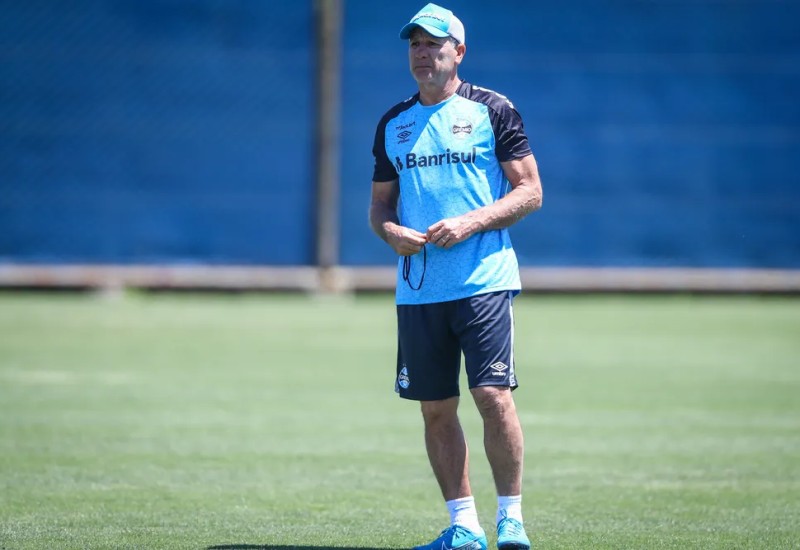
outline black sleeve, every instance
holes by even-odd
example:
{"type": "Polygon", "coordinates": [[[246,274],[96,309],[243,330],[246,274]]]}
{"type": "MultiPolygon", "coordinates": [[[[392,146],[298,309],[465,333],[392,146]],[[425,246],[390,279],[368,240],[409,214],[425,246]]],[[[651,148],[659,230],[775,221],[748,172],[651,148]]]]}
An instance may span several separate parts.
{"type": "Polygon", "coordinates": [[[385,130],[388,119],[385,115],[379,123],[376,132],[372,151],[375,161],[372,181],[381,181],[379,182],[392,181],[398,179],[398,174],[393,164],[386,154],[385,139],[385,130]]]}
{"type": "Polygon", "coordinates": [[[496,101],[489,107],[490,117],[496,140],[495,149],[496,155],[499,161],[503,162],[524,157],[532,153],[530,147],[527,136],[525,133],[521,117],[509,100],[505,99],[501,101],[496,101]]]}

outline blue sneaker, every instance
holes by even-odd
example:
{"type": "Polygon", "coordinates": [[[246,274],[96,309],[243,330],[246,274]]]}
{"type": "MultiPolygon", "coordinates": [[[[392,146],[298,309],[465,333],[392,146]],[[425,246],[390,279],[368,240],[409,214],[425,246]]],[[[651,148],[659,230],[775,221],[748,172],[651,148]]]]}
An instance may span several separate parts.
{"type": "Polygon", "coordinates": [[[453,525],[442,531],[438,538],[426,545],[414,547],[414,550],[487,550],[488,543],[484,532],[477,533],[458,525],[453,525]]]}
{"type": "Polygon", "coordinates": [[[497,527],[497,544],[498,550],[529,550],[531,546],[530,541],[526,534],[523,524],[515,519],[506,517],[500,521],[497,527]]]}

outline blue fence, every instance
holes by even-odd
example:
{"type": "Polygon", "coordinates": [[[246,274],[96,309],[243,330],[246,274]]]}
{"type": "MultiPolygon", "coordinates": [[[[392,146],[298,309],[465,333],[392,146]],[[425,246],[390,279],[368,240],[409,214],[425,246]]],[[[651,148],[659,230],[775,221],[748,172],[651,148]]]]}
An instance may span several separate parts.
{"type": "Polygon", "coordinates": [[[0,259],[31,262],[143,263],[166,262],[305,264],[313,262],[311,145],[308,132],[313,123],[313,15],[310,2],[102,0],[73,2],[5,2],[0,16],[0,235],[0,259]],[[281,25],[276,25],[275,9],[279,9],[281,25]]]}
{"type": "MultiPolygon", "coordinates": [[[[0,17],[0,261],[47,263],[213,263],[307,265],[314,263],[314,10],[311,1],[209,0],[78,1],[68,6],[54,1],[3,2],[0,17]]],[[[513,239],[523,266],[598,266],[771,267],[800,268],[800,38],[800,3],[776,1],[637,1],[485,2],[461,0],[448,3],[466,24],[468,49],[461,76],[510,96],[523,116],[545,187],[544,209],[513,228],[513,239]]],[[[347,0],[344,13],[341,127],[341,264],[357,266],[393,263],[392,251],[370,233],[366,221],[372,167],[371,146],[376,123],[385,110],[416,91],[407,68],[406,45],[396,37],[400,27],[425,1],[393,3],[347,0]]]]}

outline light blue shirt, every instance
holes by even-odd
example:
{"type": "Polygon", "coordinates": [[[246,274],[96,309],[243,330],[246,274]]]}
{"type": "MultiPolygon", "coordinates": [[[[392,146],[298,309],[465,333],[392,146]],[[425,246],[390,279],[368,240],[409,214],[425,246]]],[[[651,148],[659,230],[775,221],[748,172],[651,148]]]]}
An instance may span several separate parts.
{"type": "MultiPolygon", "coordinates": [[[[398,213],[400,224],[424,233],[433,224],[443,219],[458,216],[493,203],[507,193],[510,186],[499,162],[529,155],[530,150],[519,115],[506,98],[493,92],[463,82],[457,93],[441,103],[431,106],[423,106],[415,96],[396,106],[383,117],[377,131],[374,150],[376,161],[374,181],[399,181],[400,191],[398,213]]],[[[399,258],[396,300],[398,305],[433,303],[459,299],[490,292],[506,290],[519,291],[521,287],[518,264],[507,228],[480,232],[448,249],[426,243],[425,251],[409,258],[408,281],[404,280],[404,257],[399,258]]]]}

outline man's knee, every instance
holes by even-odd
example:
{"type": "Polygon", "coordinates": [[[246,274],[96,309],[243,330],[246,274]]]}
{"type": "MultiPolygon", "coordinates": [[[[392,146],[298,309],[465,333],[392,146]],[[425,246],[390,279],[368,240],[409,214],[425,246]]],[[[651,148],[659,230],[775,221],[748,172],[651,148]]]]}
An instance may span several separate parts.
{"type": "Polygon", "coordinates": [[[509,414],[515,414],[515,408],[511,390],[509,387],[495,386],[474,387],[471,391],[477,407],[483,419],[502,418],[509,414]]]}
{"type": "Polygon", "coordinates": [[[458,396],[444,400],[428,401],[420,401],[422,415],[426,425],[433,425],[451,422],[457,418],[458,396]]]}

